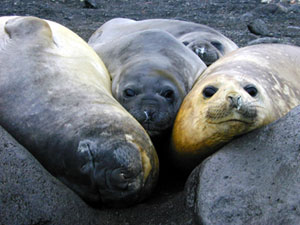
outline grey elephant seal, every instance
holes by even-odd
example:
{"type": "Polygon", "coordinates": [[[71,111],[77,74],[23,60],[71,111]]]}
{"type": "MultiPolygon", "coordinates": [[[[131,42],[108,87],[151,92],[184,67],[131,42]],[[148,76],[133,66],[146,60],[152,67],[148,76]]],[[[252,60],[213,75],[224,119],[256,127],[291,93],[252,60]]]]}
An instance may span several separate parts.
{"type": "Polygon", "coordinates": [[[115,206],[123,206],[133,204],[145,198],[154,188],[158,175],[158,158],[149,137],[140,125],[111,95],[111,81],[105,66],[96,53],[80,38],[70,30],[56,23],[33,17],[0,17],[0,66],[0,124],[36,157],[46,169],[81,196],[84,200],[97,204],[102,202],[115,206]]]}
{"type": "Polygon", "coordinates": [[[168,19],[150,19],[138,21],[125,18],[114,18],[116,19],[109,20],[96,30],[89,40],[89,44],[96,42],[110,42],[113,40],[138,31],[153,29],[157,29],[165,31],[171,34],[195,53],[199,56],[206,65],[209,65],[224,55],[238,48],[238,47],[235,43],[218,31],[208,26],[192,22],[168,19]]]}
{"type": "Polygon", "coordinates": [[[171,131],[172,126],[177,112],[184,97],[191,88],[194,82],[207,66],[194,54],[167,32],[156,30],[146,30],[127,35],[109,43],[101,43],[93,42],[91,45],[96,51],[107,67],[112,79],[112,91],[113,95],[142,125],[150,135],[152,139],[156,139],[171,131]]]}
{"type": "Polygon", "coordinates": [[[190,167],[194,166],[207,156],[211,154],[223,145],[235,137],[265,125],[281,117],[294,107],[300,104],[300,47],[278,44],[262,44],[241,48],[231,53],[211,65],[201,76],[195,84],[191,91],[184,100],[177,115],[172,136],[173,154],[178,161],[185,167],[190,167]]]}

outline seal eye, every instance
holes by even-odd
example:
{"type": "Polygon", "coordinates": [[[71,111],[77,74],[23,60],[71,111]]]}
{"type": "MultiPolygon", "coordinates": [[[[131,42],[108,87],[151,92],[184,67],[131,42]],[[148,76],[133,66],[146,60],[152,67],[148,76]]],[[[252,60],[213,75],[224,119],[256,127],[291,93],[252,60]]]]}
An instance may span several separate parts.
{"type": "Polygon", "coordinates": [[[162,96],[167,99],[172,99],[174,95],[174,94],[173,90],[166,90],[162,92],[161,95],[162,96]]]}
{"type": "Polygon", "coordinates": [[[125,89],[124,92],[125,96],[128,97],[132,97],[136,95],[135,91],[131,89],[125,89]]]}
{"type": "Polygon", "coordinates": [[[186,41],[181,42],[186,46],[190,44],[188,43],[190,42],[186,41]]]}
{"type": "Polygon", "coordinates": [[[224,49],[222,44],[221,43],[216,41],[211,41],[213,42],[209,42],[222,53],[224,53],[224,49]]]}
{"type": "Polygon", "coordinates": [[[209,98],[213,96],[218,90],[216,87],[212,86],[208,86],[204,88],[202,93],[205,98],[209,98]]]}
{"type": "Polygon", "coordinates": [[[244,87],[245,91],[247,91],[250,96],[255,97],[257,95],[258,91],[256,87],[252,85],[248,85],[244,87]]]}

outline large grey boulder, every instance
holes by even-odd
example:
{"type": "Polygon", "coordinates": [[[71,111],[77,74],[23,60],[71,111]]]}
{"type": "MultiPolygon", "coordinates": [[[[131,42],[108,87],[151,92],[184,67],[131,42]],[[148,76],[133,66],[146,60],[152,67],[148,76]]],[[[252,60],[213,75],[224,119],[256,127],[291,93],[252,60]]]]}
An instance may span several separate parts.
{"type": "Polygon", "coordinates": [[[192,209],[199,224],[220,225],[225,225],[229,224],[236,225],[243,224],[252,225],[265,225],[300,224],[300,105],[284,117],[273,123],[265,127],[243,136],[231,142],[206,160],[192,172],[186,184],[187,198],[187,206],[192,209]]]}
{"type": "Polygon", "coordinates": [[[43,224],[71,225],[80,224],[101,224],[100,213],[88,206],[75,194],[69,189],[48,173],[30,153],[20,145],[0,126],[0,225],[13,225],[20,224],[24,225],[43,224]]]}

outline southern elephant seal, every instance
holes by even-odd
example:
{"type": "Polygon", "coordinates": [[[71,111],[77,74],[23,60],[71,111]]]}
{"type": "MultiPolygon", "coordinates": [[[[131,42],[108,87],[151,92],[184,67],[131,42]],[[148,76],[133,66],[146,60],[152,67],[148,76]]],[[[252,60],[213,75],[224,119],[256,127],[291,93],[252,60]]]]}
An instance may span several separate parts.
{"type": "Polygon", "coordinates": [[[90,37],[89,42],[91,44],[95,42],[99,43],[110,42],[113,40],[132,33],[139,31],[153,29],[157,29],[165,31],[171,34],[199,56],[206,65],[209,65],[224,55],[238,48],[238,47],[235,43],[218,31],[208,26],[192,22],[168,19],[150,19],[138,21],[126,18],[116,18],[106,22],[94,32],[94,34],[90,37]]]}
{"type": "Polygon", "coordinates": [[[107,67],[112,79],[112,91],[113,95],[142,125],[150,135],[152,139],[159,139],[166,134],[170,134],[173,123],[180,105],[184,97],[191,88],[194,82],[207,66],[195,55],[169,33],[159,30],[147,30],[134,33],[115,40],[108,43],[94,41],[91,45],[96,51],[107,67]]]}
{"type": "Polygon", "coordinates": [[[149,137],[140,125],[112,96],[110,78],[104,64],[90,46],[73,32],[59,24],[34,17],[0,17],[0,66],[0,124],[35,156],[45,168],[76,192],[85,200],[96,204],[102,202],[115,206],[122,206],[135,203],[148,195],[155,185],[158,175],[158,157],[149,137]]]}
{"type": "Polygon", "coordinates": [[[175,159],[179,161],[182,166],[191,168],[233,138],[240,135],[265,125],[281,117],[294,107],[300,104],[300,47],[278,44],[262,44],[241,48],[225,56],[210,66],[195,83],[193,88],[183,101],[175,121],[172,136],[173,155],[175,159]]]}

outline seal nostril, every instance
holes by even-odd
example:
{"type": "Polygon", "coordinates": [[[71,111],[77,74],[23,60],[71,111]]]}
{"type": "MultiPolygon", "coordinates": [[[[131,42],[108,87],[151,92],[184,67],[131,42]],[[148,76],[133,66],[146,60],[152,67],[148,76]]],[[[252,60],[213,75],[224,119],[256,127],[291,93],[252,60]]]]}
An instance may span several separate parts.
{"type": "Polygon", "coordinates": [[[204,47],[199,47],[194,50],[197,55],[201,58],[205,56],[206,52],[206,48],[204,47]]]}
{"type": "Polygon", "coordinates": [[[114,170],[111,174],[110,181],[111,185],[115,187],[120,189],[125,190],[128,188],[129,181],[124,172],[120,172],[120,171],[121,170],[118,169],[114,170]]]}
{"type": "Polygon", "coordinates": [[[144,122],[148,122],[152,120],[153,120],[154,114],[155,114],[155,110],[153,109],[147,109],[143,111],[145,115],[145,119],[144,122]]]}
{"type": "Polygon", "coordinates": [[[241,107],[242,103],[242,101],[241,96],[235,96],[229,95],[228,97],[230,104],[231,107],[236,108],[237,108],[238,111],[241,107]]]}

